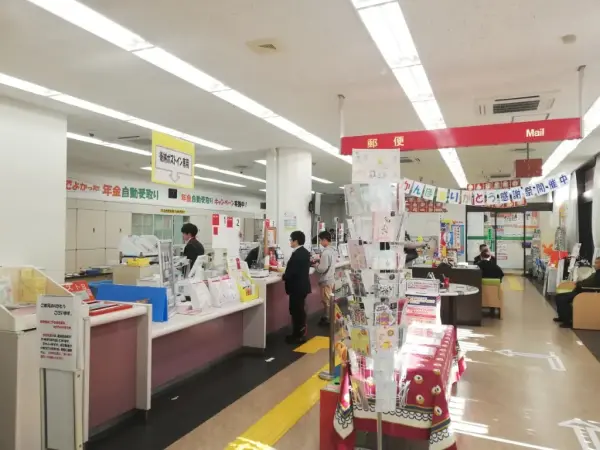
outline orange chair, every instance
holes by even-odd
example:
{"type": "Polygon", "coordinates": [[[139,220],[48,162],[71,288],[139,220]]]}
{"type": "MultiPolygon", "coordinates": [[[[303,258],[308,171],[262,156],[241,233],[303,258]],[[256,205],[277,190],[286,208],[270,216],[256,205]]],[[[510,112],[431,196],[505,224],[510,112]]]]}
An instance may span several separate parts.
{"type": "Polygon", "coordinates": [[[496,309],[498,310],[498,318],[502,320],[503,300],[503,293],[500,279],[492,279],[482,278],[482,307],[489,308],[493,311],[496,309]]]}

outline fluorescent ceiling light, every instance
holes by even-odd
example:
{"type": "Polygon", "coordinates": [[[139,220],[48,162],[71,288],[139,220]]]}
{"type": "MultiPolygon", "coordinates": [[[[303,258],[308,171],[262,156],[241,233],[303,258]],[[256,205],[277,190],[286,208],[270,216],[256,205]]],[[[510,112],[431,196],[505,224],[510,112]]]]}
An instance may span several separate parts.
{"type": "Polygon", "coordinates": [[[587,199],[591,199],[593,195],[593,190],[591,189],[589,190],[588,190],[583,193],[583,197],[587,199]]]}
{"type": "Polygon", "coordinates": [[[239,92],[232,89],[228,89],[222,91],[214,92],[214,95],[243,110],[259,118],[264,119],[277,116],[275,113],[262,105],[247,97],[239,92]]]}
{"type": "Polygon", "coordinates": [[[0,74],[0,84],[8,86],[28,92],[37,95],[46,97],[58,95],[59,92],[51,90],[29,82],[15,78],[5,74],[0,74]]]}
{"type": "Polygon", "coordinates": [[[60,101],[60,102],[106,116],[119,120],[127,122],[134,119],[132,116],[124,114],[114,110],[74,97],[67,95],[63,94],[60,94],[50,97],[54,100],[60,101]]]}
{"type": "Polygon", "coordinates": [[[28,0],[32,3],[65,20],[127,51],[133,51],[151,47],[152,45],[139,36],[114,22],[79,2],[72,0],[28,0]]]}
{"type": "MultiPolygon", "coordinates": [[[[322,183],[327,184],[333,184],[333,182],[325,179],[320,178],[315,176],[311,176],[312,180],[322,183]]],[[[255,160],[254,162],[265,166],[267,165],[267,161],[265,160],[255,160]]]]}
{"type": "Polygon", "coordinates": [[[135,55],[163,70],[201,89],[211,93],[217,91],[228,89],[222,82],[197,69],[186,62],[169,53],[163,49],[158,47],[154,47],[134,52],[135,55]]]}
{"type": "Polygon", "coordinates": [[[313,176],[311,176],[312,180],[325,184],[333,184],[333,182],[328,180],[313,176]]]}
{"type": "MultiPolygon", "coordinates": [[[[370,0],[351,0],[365,26],[386,62],[411,103],[423,125],[428,130],[441,129],[446,128],[446,124],[421,61],[413,39],[398,1],[370,0]]],[[[439,149],[440,154],[460,187],[466,187],[467,181],[465,174],[455,149],[439,149]]]]}
{"type": "Polygon", "coordinates": [[[88,136],[81,135],[73,133],[67,132],[67,138],[97,145],[111,148],[136,154],[147,156],[151,156],[153,154],[148,151],[136,148],[114,143],[103,141],[99,139],[88,136]]]}
{"type": "Polygon", "coordinates": [[[227,170],[220,169],[212,166],[201,164],[195,164],[195,167],[209,171],[225,174],[230,176],[242,178],[263,183],[266,183],[266,180],[260,178],[247,175],[240,173],[227,170]]]}
{"type": "MultiPolygon", "coordinates": [[[[244,185],[238,184],[211,178],[209,178],[198,176],[194,176],[194,178],[203,181],[230,186],[235,187],[247,187],[244,185]]],[[[153,167],[147,166],[146,167],[142,167],[141,170],[151,171],[153,167]]]]}
{"type": "Polygon", "coordinates": [[[343,186],[339,186],[340,189],[345,190],[345,187],[343,186]]]}
{"type": "Polygon", "coordinates": [[[578,145],[600,126],[600,95],[594,102],[584,115],[583,119],[583,135],[581,139],[569,140],[562,141],[543,164],[542,169],[542,176],[531,179],[529,184],[535,184],[552,173],[564,160],[569,155],[578,147],[578,145]]]}
{"type": "MultiPolygon", "coordinates": [[[[258,191],[265,192],[266,192],[266,189],[261,189],[258,191]]],[[[312,194],[315,194],[315,191],[311,191],[312,194]]]]}
{"type": "Polygon", "coordinates": [[[231,148],[191,135],[157,124],[122,113],[115,110],[55,91],[0,73],[0,84],[16,88],[30,93],[48,98],[95,113],[99,114],[139,126],[148,129],[157,131],[201,145],[218,151],[231,150],[231,148]]]}
{"type": "MultiPolygon", "coordinates": [[[[61,18],[123,49],[165,71],[199,88],[216,96],[241,109],[261,119],[266,121],[301,140],[345,161],[351,164],[351,157],[339,155],[339,149],[293,123],[260,104],[200,70],[163,49],[154,45],[108,18],[75,0],[27,0],[32,3],[61,18]]],[[[229,150],[229,148],[218,148],[200,143],[216,150],[229,150]]]]}

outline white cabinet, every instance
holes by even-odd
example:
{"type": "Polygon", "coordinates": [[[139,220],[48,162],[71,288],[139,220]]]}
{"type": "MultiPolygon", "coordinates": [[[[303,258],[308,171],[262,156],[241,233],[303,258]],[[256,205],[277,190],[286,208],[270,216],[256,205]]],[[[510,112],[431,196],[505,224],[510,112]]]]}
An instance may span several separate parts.
{"type": "MultiPolygon", "coordinates": [[[[78,209],[77,212],[77,250],[105,249],[106,245],[106,238],[105,231],[106,227],[105,223],[106,217],[106,211],[78,209]]],[[[79,257],[78,259],[78,266],[79,264],[79,257]]]]}
{"type": "Polygon", "coordinates": [[[75,250],[77,243],[77,209],[67,209],[66,226],[66,250],[75,250]]]}
{"type": "Polygon", "coordinates": [[[105,221],[106,225],[105,230],[105,247],[114,249],[118,248],[122,237],[130,235],[132,227],[132,213],[124,211],[106,211],[105,221]]]}
{"type": "Polygon", "coordinates": [[[78,269],[76,259],[76,251],[74,250],[67,250],[65,254],[65,271],[68,273],[73,273],[78,271],[78,269]]]}
{"type": "Polygon", "coordinates": [[[86,269],[86,268],[104,266],[106,263],[106,250],[103,248],[99,249],[83,250],[76,250],[76,258],[77,270],[86,269]]]}

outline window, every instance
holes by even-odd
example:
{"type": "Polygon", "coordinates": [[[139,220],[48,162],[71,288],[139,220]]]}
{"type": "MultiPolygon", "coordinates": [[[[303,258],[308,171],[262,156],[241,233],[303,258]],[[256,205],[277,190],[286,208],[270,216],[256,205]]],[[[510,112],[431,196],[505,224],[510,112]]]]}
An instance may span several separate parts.
{"type": "Polygon", "coordinates": [[[182,236],[180,231],[183,224],[189,222],[189,216],[164,215],[158,214],[146,214],[132,213],[132,234],[137,235],[153,235],[162,240],[172,240],[174,245],[183,244],[182,236]]]}

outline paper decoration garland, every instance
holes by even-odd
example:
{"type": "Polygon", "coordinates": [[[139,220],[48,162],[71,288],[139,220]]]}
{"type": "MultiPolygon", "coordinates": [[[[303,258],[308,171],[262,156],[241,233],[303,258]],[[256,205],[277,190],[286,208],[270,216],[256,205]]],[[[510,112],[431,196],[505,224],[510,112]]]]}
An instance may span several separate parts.
{"type": "Polygon", "coordinates": [[[417,197],[432,201],[439,203],[460,204],[478,206],[482,207],[504,205],[511,203],[519,204],[534,197],[545,195],[569,184],[569,175],[565,174],[559,174],[559,175],[545,179],[533,185],[496,190],[459,190],[442,188],[407,179],[404,179],[404,191],[407,196],[417,197]]]}

